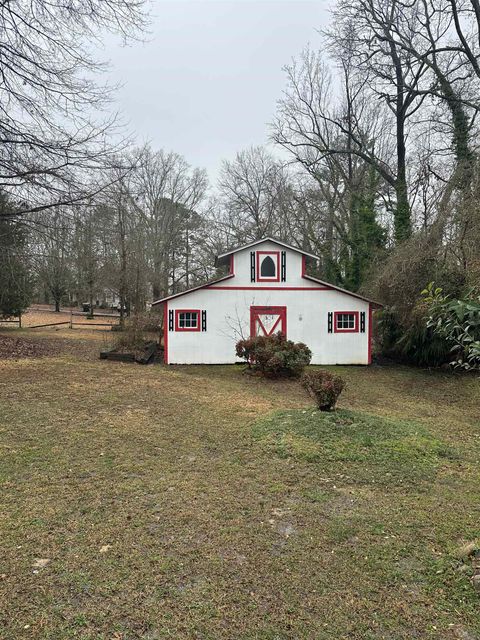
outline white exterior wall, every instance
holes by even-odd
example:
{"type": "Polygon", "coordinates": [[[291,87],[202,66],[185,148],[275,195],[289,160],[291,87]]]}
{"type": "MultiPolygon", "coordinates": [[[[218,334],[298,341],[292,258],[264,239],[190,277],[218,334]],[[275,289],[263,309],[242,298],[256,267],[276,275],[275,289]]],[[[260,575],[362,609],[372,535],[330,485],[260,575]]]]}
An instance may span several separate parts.
{"type": "MultiPolygon", "coordinates": [[[[235,253],[234,269],[235,276],[208,287],[196,290],[167,301],[168,310],[197,309],[206,311],[207,331],[167,331],[168,364],[219,364],[236,362],[235,343],[242,337],[250,337],[250,306],[275,306],[286,307],[287,338],[297,342],[303,342],[313,351],[312,364],[368,364],[370,327],[369,303],[334,289],[320,290],[321,285],[302,277],[302,255],[286,249],[286,282],[252,283],[250,279],[250,249],[235,253]],[[328,333],[328,312],[351,311],[365,312],[365,333],[328,333]]],[[[252,250],[279,250],[283,247],[267,242],[256,246],[252,250]]]]}

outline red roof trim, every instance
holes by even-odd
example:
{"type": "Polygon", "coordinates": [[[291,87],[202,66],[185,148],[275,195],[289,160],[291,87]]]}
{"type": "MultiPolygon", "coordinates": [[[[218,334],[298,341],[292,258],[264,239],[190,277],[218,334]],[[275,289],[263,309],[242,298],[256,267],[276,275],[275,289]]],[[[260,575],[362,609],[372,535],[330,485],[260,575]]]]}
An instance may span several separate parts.
{"type": "Polygon", "coordinates": [[[323,287],[296,287],[272,286],[268,287],[262,286],[210,286],[209,288],[212,290],[236,290],[271,291],[306,291],[331,290],[331,287],[321,286],[323,287]]]}
{"type": "Polygon", "coordinates": [[[312,281],[329,287],[329,288],[346,294],[352,296],[369,303],[374,306],[382,309],[383,305],[375,301],[369,299],[361,295],[342,288],[314,277],[306,274],[302,274],[304,278],[312,281]]]}

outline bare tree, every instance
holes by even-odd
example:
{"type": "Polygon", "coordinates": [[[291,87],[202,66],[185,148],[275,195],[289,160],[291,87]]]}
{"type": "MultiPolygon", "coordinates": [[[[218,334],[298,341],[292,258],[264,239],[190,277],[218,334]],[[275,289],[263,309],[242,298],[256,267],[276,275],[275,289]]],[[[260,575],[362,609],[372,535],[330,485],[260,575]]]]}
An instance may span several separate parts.
{"type": "Polygon", "coordinates": [[[143,223],[147,241],[146,252],[149,268],[154,300],[169,292],[170,286],[173,292],[183,283],[190,282],[193,264],[191,257],[192,234],[197,227],[199,222],[197,211],[205,196],[207,187],[207,179],[205,170],[192,169],[183,157],[175,153],[162,151],[156,152],[147,147],[142,154],[142,160],[135,175],[135,207],[143,223]]]}
{"type": "Polygon", "coordinates": [[[277,160],[263,147],[253,147],[238,153],[233,161],[224,160],[218,185],[220,204],[223,210],[223,219],[230,229],[230,234],[234,236],[236,242],[241,242],[253,240],[269,235],[275,235],[282,236],[281,223],[282,218],[281,211],[287,202],[285,195],[288,188],[288,176],[281,163],[277,160]]]}
{"type": "Polygon", "coordinates": [[[109,156],[108,136],[112,135],[115,118],[100,120],[94,116],[95,111],[104,107],[111,94],[112,87],[96,84],[92,78],[106,67],[87,53],[86,42],[95,40],[105,30],[118,33],[127,41],[145,25],[143,13],[144,0],[49,0],[18,0],[0,2],[0,68],[0,188],[15,194],[19,204],[16,213],[33,212],[84,199],[91,186],[88,173],[97,169],[109,156]]]}
{"type": "Polygon", "coordinates": [[[56,312],[60,312],[60,306],[66,299],[71,289],[72,283],[73,226],[71,218],[68,212],[59,207],[48,213],[48,220],[44,211],[37,216],[35,228],[36,232],[32,244],[32,256],[37,278],[48,291],[54,302],[56,312]]]}

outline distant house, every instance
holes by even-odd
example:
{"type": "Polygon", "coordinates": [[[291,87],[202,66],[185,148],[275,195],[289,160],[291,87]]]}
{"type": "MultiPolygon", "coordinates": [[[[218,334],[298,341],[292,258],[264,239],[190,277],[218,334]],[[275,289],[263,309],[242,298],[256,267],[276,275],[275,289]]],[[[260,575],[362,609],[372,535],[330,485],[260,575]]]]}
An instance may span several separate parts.
{"type": "Polygon", "coordinates": [[[312,364],[370,364],[371,358],[372,311],[378,304],[363,297],[308,275],[308,266],[319,259],[315,256],[268,237],[217,256],[216,266],[224,266],[229,270],[226,275],[210,283],[166,297],[152,304],[164,306],[164,328],[165,364],[209,364],[232,363],[236,362],[235,343],[242,337],[273,334],[281,330],[291,340],[306,343],[313,353],[312,364]]]}

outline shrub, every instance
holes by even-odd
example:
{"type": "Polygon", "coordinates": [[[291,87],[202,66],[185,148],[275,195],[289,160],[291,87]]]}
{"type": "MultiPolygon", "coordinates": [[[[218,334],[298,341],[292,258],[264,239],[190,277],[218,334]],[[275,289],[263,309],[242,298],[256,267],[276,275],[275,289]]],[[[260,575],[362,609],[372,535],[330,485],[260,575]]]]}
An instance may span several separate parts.
{"type": "Polygon", "coordinates": [[[442,289],[431,283],[423,292],[429,313],[427,324],[428,330],[433,331],[437,340],[443,340],[449,347],[450,360],[453,354],[454,360],[450,362],[453,366],[469,370],[480,370],[480,297],[472,291],[467,294],[461,299],[453,299],[443,293],[442,289]]]}
{"type": "Polygon", "coordinates": [[[304,369],[310,362],[312,354],[309,348],[304,343],[295,343],[287,338],[280,332],[271,336],[259,336],[241,340],[236,345],[236,355],[248,362],[250,368],[269,378],[290,377],[300,376],[304,369]]]}
{"type": "Polygon", "coordinates": [[[14,220],[1,220],[2,213],[10,211],[4,202],[5,196],[0,194],[0,318],[17,317],[27,309],[31,301],[32,287],[29,265],[24,256],[27,252],[25,230],[14,220]]]}
{"type": "Polygon", "coordinates": [[[450,347],[445,338],[437,334],[433,328],[427,324],[428,309],[424,301],[420,299],[411,311],[408,323],[401,325],[394,309],[385,308],[377,314],[378,341],[382,355],[403,362],[422,367],[438,367],[450,360],[450,347]]]}
{"type": "Polygon", "coordinates": [[[332,374],[325,370],[316,370],[303,373],[301,384],[316,401],[318,408],[323,411],[329,411],[334,409],[339,396],[345,387],[345,381],[340,376],[332,374]]]}

